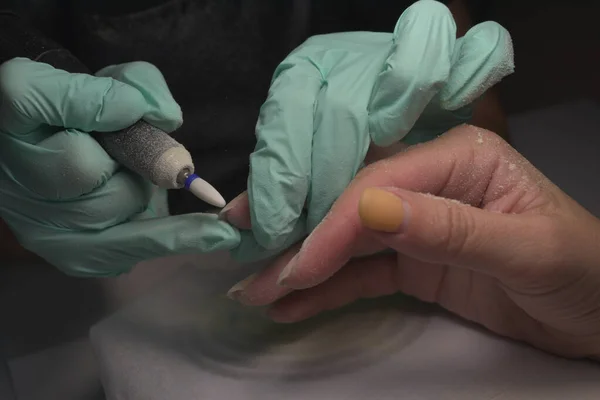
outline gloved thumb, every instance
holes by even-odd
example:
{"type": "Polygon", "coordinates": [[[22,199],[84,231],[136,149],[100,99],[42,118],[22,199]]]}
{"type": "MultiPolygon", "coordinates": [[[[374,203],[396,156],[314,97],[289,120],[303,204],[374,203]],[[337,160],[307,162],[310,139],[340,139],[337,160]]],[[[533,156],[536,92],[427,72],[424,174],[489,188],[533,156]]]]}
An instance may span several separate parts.
{"type": "Polygon", "coordinates": [[[496,277],[505,276],[509,272],[514,259],[527,257],[527,238],[535,237],[529,217],[492,212],[452,200],[395,188],[372,188],[364,191],[359,202],[359,215],[363,226],[369,230],[385,245],[407,256],[426,262],[466,268],[483,272],[496,277]]]}

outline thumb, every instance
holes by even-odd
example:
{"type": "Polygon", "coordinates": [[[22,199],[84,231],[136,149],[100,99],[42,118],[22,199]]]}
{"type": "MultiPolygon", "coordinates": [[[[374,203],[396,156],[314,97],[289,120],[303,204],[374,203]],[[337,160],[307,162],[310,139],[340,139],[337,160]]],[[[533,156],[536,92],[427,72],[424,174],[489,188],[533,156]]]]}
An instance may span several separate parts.
{"type": "MultiPolygon", "coordinates": [[[[508,274],[517,259],[522,266],[523,259],[528,257],[531,246],[527,244],[535,234],[529,216],[496,213],[484,210],[452,200],[395,188],[372,188],[364,191],[359,202],[359,215],[363,226],[370,230],[384,244],[400,253],[421,261],[467,268],[496,276],[508,274]]],[[[534,261],[535,254],[529,254],[534,261]]],[[[539,259],[539,248],[536,252],[539,259]]]]}

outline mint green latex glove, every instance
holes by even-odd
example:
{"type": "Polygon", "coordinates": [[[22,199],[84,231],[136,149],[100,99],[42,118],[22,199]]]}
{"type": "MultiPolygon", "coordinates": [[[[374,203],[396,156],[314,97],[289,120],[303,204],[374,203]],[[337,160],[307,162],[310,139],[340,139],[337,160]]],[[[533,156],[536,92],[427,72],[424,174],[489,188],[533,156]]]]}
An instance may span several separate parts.
{"type": "Polygon", "coordinates": [[[78,276],[112,276],[128,271],[139,261],[180,253],[201,252],[235,248],[239,243],[239,232],[215,216],[198,214],[179,216],[168,216],[165,191],[157,189],[139,176],[120,167],[87,132],[107,132],[122,129],[142,119],[170,133],[182,124],[181,110],[173,98],[161,73],[152,65],[140,62],[107,67],[94,76],[68,73],[45,64],[23,59],[13,59],[0,66],[0,215],[11,228],[22,245],[68,274],[78,276]]]}
{"type": "MultiPolygon", "coordinates": [[[[393,33],[353,32],[323,35],[310,38],[286,58],[275,71],[268,97],[261,110],[256,130],[258,141],[255,151],[251,156],[251,170],[248,185],[252,231],[257,243],[270,255],[311,232],[325,217],[333,203],[348,185],[361,167],[370,144],[387,146],[402,140],[410,144],[429,140],[470,119],[472,103],[488,89],[513,71],[513,52],[511,39],[507,31],[496,23],[486,22],[473,27],[464,37],[456,40],[456,25],[448,8],[437,1],[422,0],[415,3],[400,16],[393,33]]],[[[260,258],[255,249],[246,253],[237,251],[236,257],[246,260],[260,258]]]]}

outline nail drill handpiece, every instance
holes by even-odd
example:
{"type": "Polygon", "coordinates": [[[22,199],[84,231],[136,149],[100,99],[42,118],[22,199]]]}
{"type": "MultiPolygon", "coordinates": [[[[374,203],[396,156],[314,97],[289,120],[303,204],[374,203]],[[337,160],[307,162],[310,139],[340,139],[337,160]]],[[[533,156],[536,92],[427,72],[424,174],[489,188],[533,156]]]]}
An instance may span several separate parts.
{"type": "MultiPolygon", "coordinates": [[[[92,134],[110,156],[122,165],[142,176],[161,188],[170,189],[185,188],[201,199],[217,207],[223,207],[226,201],[211,185],[194,174],[194,167],[191,156],[185,148],[168,134],[144,121],[141,120],[128,128],[114,132],[92,134]]],[[[48,64],[58,69],[73,73],[90,73],[89,69],[67,50],[26,24],[24,20],[11,13],[0,12],[0,64],[13,58],[22,57],[48,64]]]]}

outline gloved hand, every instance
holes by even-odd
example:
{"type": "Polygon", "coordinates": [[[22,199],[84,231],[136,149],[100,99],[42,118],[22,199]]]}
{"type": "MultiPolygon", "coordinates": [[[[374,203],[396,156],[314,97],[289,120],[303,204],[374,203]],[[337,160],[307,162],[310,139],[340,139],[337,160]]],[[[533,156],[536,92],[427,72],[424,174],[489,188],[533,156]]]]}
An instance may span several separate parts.
{"type": "Polygon", "coordinates": [[[11,228],[22,245],[70,275],[83,276],[113,276],[127,271],[140,261],[174,254],[229,249],[239,245],[239,232],[215,216],[198,214],[169,217],[166,205],[166,191],[159,190],[139,176],[120,167],[87,132],[107,132],[122,129],[142,119],[170,133],[182,124],[182,112],[172,97],[161,73],[153,65],[138,62],[108,67],[100,71],[95,76],[68,73],[45,64],[23,59],[13,59],[0,66],[0,215],[11,228]]]}
{"type": "Polygon", "coordinates": [[[275,71],[268,97],[261,110],[256,130],[258,141],[255,151],[251,156],[251,171],[248,184],[252,233],[264,251],[243,246],[235,252],[237,257],[247,261],[276,253],[311,232],[325,217],[331,206],[360,169],[371,144],[387,146],[401,140],[411,144],[431,139],[453,127],[469,120],[472,103],[488,89],[513,71],[513,51],[509,33],[496,23],[488,22],[475,26],[462,38],[456,40],[456,25],[448,8],[434,0],[421,0],[409,7],[399,19],[393,33],[354,32],[324,35],[311,38],[288,56],[275,71]]]}

